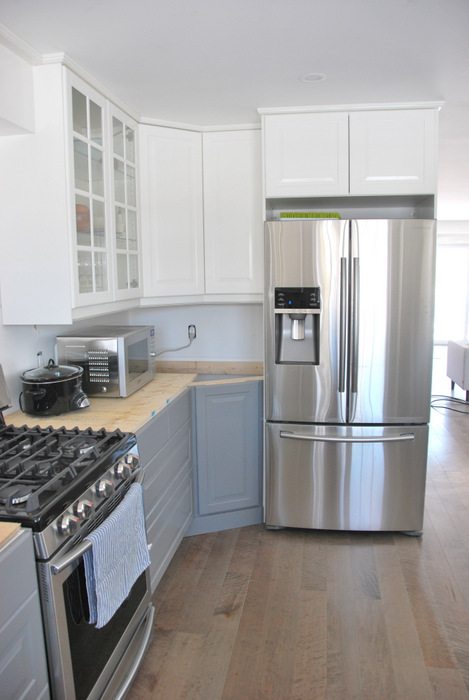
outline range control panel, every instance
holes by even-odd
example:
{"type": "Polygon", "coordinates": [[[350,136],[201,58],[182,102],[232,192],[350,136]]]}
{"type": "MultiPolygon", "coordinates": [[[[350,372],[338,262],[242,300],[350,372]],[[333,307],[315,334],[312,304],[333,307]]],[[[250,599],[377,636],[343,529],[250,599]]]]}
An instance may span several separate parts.
{"type": "Polygon", "coordinates": [[[309,309],[320,310],[320,287],[302,287],[292,288],[288,288],[275,288],[275,309],[309,309]]]}

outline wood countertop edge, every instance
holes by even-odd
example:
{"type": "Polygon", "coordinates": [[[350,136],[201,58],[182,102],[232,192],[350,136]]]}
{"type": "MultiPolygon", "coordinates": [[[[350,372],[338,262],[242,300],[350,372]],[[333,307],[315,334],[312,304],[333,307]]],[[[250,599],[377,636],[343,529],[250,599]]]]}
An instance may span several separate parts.
{"type": "Polygon", "coordinates": [[[64,428],[70,429],[74,428],[99,430],[103,428],[110,431],[119,429],[125,432],[137,433],[153,418],[160,413],[186,390],[193,387],[243,383],[263,380],[262,375],[247,375],[243,377],[231,377],[227,374],[225,379],[195,381],[196,373],[163,373],[158,374],[150,383],[128,398],[103,398],[91,399],[91,406],[85,409],[55,416],[43,416],[26,414],[20,411],[5,415],[5,423],[17,426],[64,428]]]}
{"type": "Polygon", "coordinates": [[[21,526],[19,523],[9,522],[0,522],[0,551],[12,541],[15,537],[21,530],[21,526]]]}

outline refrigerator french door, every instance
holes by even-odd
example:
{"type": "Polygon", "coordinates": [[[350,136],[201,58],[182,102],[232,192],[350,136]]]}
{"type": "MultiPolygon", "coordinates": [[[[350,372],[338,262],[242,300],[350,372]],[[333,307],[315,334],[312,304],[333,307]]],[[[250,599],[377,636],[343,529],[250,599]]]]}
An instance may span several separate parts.
{"type": "Polygon", "coordinates": [[[349,530],[395,530],[421,532],[423,519],[431,381],[435,245],[435,223],[431,220],[304,220],[266,222],[265,255],[266,286],[265,297],[265,392],[266,526],[349,530]]]}

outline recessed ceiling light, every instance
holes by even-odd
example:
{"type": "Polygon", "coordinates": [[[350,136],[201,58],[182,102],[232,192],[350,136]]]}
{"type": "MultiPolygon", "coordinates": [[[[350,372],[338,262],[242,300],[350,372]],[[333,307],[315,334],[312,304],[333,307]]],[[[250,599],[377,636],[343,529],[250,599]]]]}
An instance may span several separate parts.
{"type": "Polygon", "coordinates": [[[322,73],[316,73],[312,72],[304,75],[299,78],[303,82],[318,82],[326,79],[326,75],[322,73]]]}

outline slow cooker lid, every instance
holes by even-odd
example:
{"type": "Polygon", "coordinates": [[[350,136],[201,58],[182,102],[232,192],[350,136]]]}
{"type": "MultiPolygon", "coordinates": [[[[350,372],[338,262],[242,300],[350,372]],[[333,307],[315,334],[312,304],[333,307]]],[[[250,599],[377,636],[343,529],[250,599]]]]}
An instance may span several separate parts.
{"type": "Polygon", "coordinates": [[[62,380],[70,379],[75,377],[79,377],[83,372],[83,368],[72,365],[59,365],[55,364],[54,360],[50,359],[48,363],[45,367],[34,368],[26,371],[22,374],[22,379],[26,381],[35,382],[56,382],[62,380]]]}

